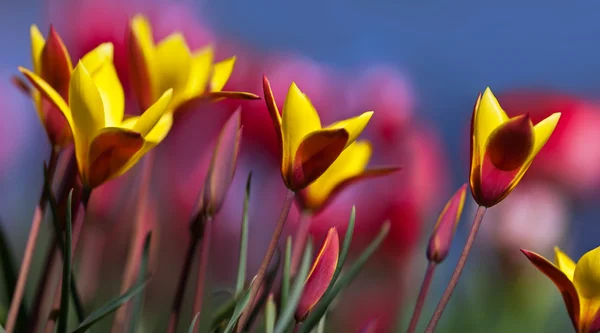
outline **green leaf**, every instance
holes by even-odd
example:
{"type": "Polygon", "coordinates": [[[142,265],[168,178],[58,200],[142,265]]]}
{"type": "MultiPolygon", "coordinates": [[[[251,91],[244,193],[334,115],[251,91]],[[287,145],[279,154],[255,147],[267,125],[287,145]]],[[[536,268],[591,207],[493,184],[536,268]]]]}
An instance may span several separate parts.
{"type": "Polygon", "coordinates": [[[268,298],[265,310],[265,333],[272,333],[274,332],[274,328],[276,317],[276,308],[273,296],[273,294],[270,294],[269,298],[268,298]]]}
{"type": "Polygon", "coordinates": [[[237,303],[233,312],[233,314],[228,324],[223,333],[231,333],[235,327],[236,324],[250,300],[250,291],[252,286],[252,282],[245,292],[243,296],[237,303]]]}
{"type": "Polygon", "coordinates": [[[122,305],[128,302],[132,298],[142,291],[148,282],[148,278],[141,283],[137,284],[131,288],[121,296],[107,303],[102,307],[88,316],[72,333],[82,333],[84,332],[97,322],[115,311],[122,305]]]}
{"type": "Polygon", "coordinates": [[[288,236],[286,243],[284,259],[284,263],[282,280],[281,303],[281,308],[284,308],[287,304],[289,296],[290,288],[290,281],[291,277],[290,275],[291,267],[292,245],[292,237],[288,236]]]}
{"type": "Polygon", "coordinates": [[[243,291],[246,275],[247,256],[248,240],[248,214],[251,183],[252,173],[250,173],[247,179],[245,196],[243,205],[243,209],[242,222],[240,236],[239,259],[237,280],[235,292],[236,297],[240,295],[243,291]]]}
{"type": "Polygon", "coordinates": [[[299,270],[290,293],[289,301],[285,308],[281,311],[281,315],[275,328],[275,333],[284,333],[293,320],[295,311],[301,296],[311,264],[312,254],[312,242],[308,241],[299,270]]]}
{"type": "Polygon", "coordinates": [[[317,332],[315,333],[324,333],[325,331],[326,315],[324,315],[319,322],[318,326],[317,327],[317,332]]]}
{"type": "MultiPolygon", "coordinates": [[[[152,232],[150,230],[146,236],[144,243],[142,256],[141,259],[137,282],[139,284],[143,282],[148,275],[148,264],[151,241],[152,232]]],[[[132,302],[132,316],[130,324],[130,332],[134,333],[139,325],[140,320],[142,311],[143,303],[143,293],[141,293],[137,296],[135,296],[132,302]]]]}
{"type": "Polygon", "coordinates": [[[4,328],[0,325],[0,333],[5,333],[5,332],[4,328]]]}
{"type": "Polygon", "coordinates": [[[188,333],[193,333],[194,331],[195,326],[200,314],[200,312],[198,312],[194,317],[188,329],[188,333]]]}
{"type": "Polygon", "coordinates": [[[72,239],[72,201],[73,189],[70,190],[67,200],[65,231],[65,236],[64,241],[65,247],[63,253],[63,271],[60,311],[57,332],[60,333],[66,333],[68,325],[69,303],[69,299],[71,280],[71,261],[72,239]]]}
{"type": "Polygon", "coordinates": [[[355,224],[356,211],[355,206],[353,206],[351,212],[350,218],[345,236],[337,266],[333,276],[328,290],[332,288],[340,274],[349,251],[353,235],[354,228],[355,224]]]}
{"type": "Polygon", "coordinates": [[[309,333],[315,327],[326,312],[328,308],[335,298],[343,288],[350,284],[360,271],[366,262],[370,257],[379,247],[389,232],[390,224],[388,220],[383,226],[379,233],[351,267],[345,275],[340,278],[333,287],[324,294],[320,301],[313,309],[301,327],[298,333],[309,333]]]}

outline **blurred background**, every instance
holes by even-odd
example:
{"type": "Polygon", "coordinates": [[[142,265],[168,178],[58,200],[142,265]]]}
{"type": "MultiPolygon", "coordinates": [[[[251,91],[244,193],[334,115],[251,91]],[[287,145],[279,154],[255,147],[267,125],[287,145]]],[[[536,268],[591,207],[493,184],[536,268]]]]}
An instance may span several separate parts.
{"type": "MultiPolygon", "coordinates": [[[[597,203],[600,175],[600,47],[595,38],[600,25],[596,16],[600,3],[571,5],[558,1],[505,1],[493,4],[476,1],[451,2],[305,0],[300,2],[257,0],[183,1],[84,0],[4,1],[0,8],[0,113],[0,218],[19,261],[42,184],[42,163],[50,148],[32,103],[9,82],[18,65],[31,66],[29,27],[35,23],[45,33],[52,22],[76,60],[99,43],[111,40],[115,45],[115,62],[127,87],[124,37],[129,17],[138,12],[150,17],[157,39],[180,30],[192,48],[214,43],[219,60],[236,54],[237,62],[227,88],[261,94],[261,75],[269,76],[277,100],[281,103],[292,80],[312,99],[325,124],[372,109],[376,113],[363,135],[374,144],[372,165],[401,165],[403,172],[382,179],[370,180],[345,189],[311,224],[311,232],[319,242],[331,225],[343,231],[353,204],[357,205],[356,253],[375,235],[384,220],[391,219],[392,230],[384,245],[332,312],[330,332],[352,332],[377,317],[379,333],[405,330],[426,265],[425,245],[436,217],[451,194],[468,179],[470,117],[477,94],[489,85],[509,114],[530,112],[535,122],[556,111],[564,113],[559,126],[522,183],[506,201],[489,210],[473,254],[440,326],[440,332],[565,332],[571,328],[568,317],[555,286],[525,261],[518,248],[526,248],[551,258],[556,244],[575,259],[598,245],[597,203]]],[[[147,294],[144,321],[150,331],[160,331],[167,324],[166,304],[170,303],[188,237],[187,221],[203,182],[215,137],[230,113],[241,103],[244,134],[238,171],[222,212],[217,218],[210,267],[211,303],[218,304],[220,293],[231,289],[234,283],[244,183],[249,171],[254,173],[250,214],[250,275],[257,271],[286,191],[279,175],[275,135],[263,101],[229,101],[195,111],[177,125],[157,149],[148,222],[157,231],[152,263],[155,274],[147,294]]],[[[85,300],[91,308],[118,293],[131,232],[138,167],[98,189],[91,198],[91,211],[76,259],[85,300]]],[[[465,240],[475,208],[470,195],[451,254],[436,276],[422,320],[426,324],[447,282],[465,240]]],[[[38,274],[52,228],[46,222],[35,256],[34,276],[38,274]]],[[[299,212],[294,207],[285,232],[294,232],[299,212]]],[[[29,300],[34,290],[27,290],[29,300]]]]}

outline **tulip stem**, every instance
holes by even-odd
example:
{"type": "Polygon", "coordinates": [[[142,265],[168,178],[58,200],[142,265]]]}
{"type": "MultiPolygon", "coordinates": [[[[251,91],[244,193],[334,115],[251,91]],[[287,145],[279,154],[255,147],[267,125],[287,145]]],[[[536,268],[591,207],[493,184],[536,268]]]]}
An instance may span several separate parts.
{"type": "Polygon", "coordinates": [[[212,228],[212,218],[208,217],[204,228],[203,237],[201,241],[200,256],[200,261],[198,270],[198,274],[196,286],[196,291],[193,306],[193,313],[198,315],[201,313],[203,301],[205,287],[206,281],[206,274],[208,265],[210,248],[212,228]]]}
{"type": "Polygon", "coordinates": [[[487,208],[483,206],[479,206],[476,212],[472,226],[466,243],[450,281],[426,329],[425,333],[433,333],[456,286],[466,263],[469,254],[482,221],[487,208]]]}
{"type": "Polygon", "coordinates": [[[292,239],[293,243],[292,260],[291,258],[290,276],[295,276],[303,254],[310,227],[311,218],[311,214],[307,211],[303,211],[300,216],[297,229],[294,238],[292,239]]]}
{"type": "Polygon", "coordinates": [[[285,197],[283,206],[280,215],[264,258],[257,274],[254,282],[251,287],[248,305],[244,311],[238,323],[236,332],[240,333],[243,331],[246,324],[252,311],[252,307],[255,301],[263,281],[272,258],[275,252],[282,232],[295,197],[295,192],[288,190],[285,197]]]}
{"type": "Polygon", "coordinates": [[[432,261],[429,261],[423,281],[419,292],[417,300],[410,322],[407,333],[414,333],[417,327],[418,322],[429,290],[436,267],[436,263],[432,261]]]}
{"type": "MultiPolygon", "coordinates": [[[[44,191],[43,190],[38,204],[35,209],[30,231],[27,241],[24,254],[15,289],[11,302],[5,328],[6,332],[12,333],[15,327],[21,305],[30,268],[42,220],[43,220],[47,199],[44,191]]],[[[51,149],[50,157],[48,165],[49,174],[52,175],[56,167],[58,156],[57,150],[51,149]]]]}
{"type": "Polygon", "coordinates": [[[190,236],[190,240],[178,282],[174,301],[172,306],[171,313],[169,320],[167,332],[175,333],[176,332],[186,287],[196,249],[201,237],[203,237],[202,233],[193,232],[195,231],[198,225],[202,226],[205,217],[201,215],[197,216],[194,216],[190,225],[192,227],[190,236]]]}
{"type": "MultiPolygon", "coordinates": [[[[152,172],[154,161],[154,150],[150,150],[145,158],[139,178],[139,185],[137,202],[132,233],[130,237],[131,239],[121,286],[121,294],[124,294],[128,289],[132,287],[136,280],[140,265],[147,233],[150,231],[151,227],[146,222],[148,219],[146,212],[148,205],[148,195],[150,191],[150,185],[152,172]]],[[[127,322],[131,306],[131,302],[127,302],[117,310],[112,329],[113,332],[122,332],[127,322]]]]}

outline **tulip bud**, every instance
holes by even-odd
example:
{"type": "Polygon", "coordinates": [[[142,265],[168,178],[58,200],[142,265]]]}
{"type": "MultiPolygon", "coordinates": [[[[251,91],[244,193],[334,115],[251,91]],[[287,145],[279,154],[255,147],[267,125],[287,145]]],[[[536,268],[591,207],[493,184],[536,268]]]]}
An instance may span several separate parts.
{"type": "Polygon", "coordinates": [[[438,264],[442,262],[447,257],[456,228],[460,219],[466,195],[466,184],[464,184],[449,200],[440,214],[429,241],[427,252],[427,259],[432,262],[438,264]]]}
{"type": "Polygon", "coordinates": [[[329,286],[333,277],[337,265],[339,253],[339,240],[336,228],[331,228],[322,244],[307,278],[296,310],[295,317],[298,322],[303,321],[312,309],[321,298],[329,286]]]}

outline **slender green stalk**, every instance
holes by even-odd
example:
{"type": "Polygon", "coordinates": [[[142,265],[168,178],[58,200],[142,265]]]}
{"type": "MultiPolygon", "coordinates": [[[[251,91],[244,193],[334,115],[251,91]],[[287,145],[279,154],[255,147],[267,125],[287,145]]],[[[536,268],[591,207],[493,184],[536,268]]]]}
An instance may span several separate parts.
{"type": "Polygon", "coordinates": [[[69,303],[69,298],[71,279],[71,259],[72,231],[72,195],[73,191],[71,191],[68,196],[65,229],[65,235],[64,239],[65,249],[63,256],[63,273],[60,310],[57,333],[66,333],[68,325],[69,303]]]}
{"type": "Polygon", "coordinates": [[[237,297],[243,292],[246,276],[247,256],[249,231],[248,220],[248,214],[250,193],[252,173],[250,173],[247,180],[246,186],[246,190],[243,207],[242,214],[242,221],[240,235],[240,244],[239,253],[238,272],[235,292],[234,296],[237,297]]]}
{"type": "Polygon", "coordinates": [[[290,272],[291,276],[295,276],[299,265],[307,238],[309,233],[311,218],[312,217],[311,213],[307,211],[303,211],[300,215],[297,229],[293,239],[294,244],[293,249],[291,263],[291,270],[290,272]]]}
{"type": "Polygon", "coordinates": [[[196,286],[196,291],[193,306],[193,313],[201,313],[204,295],[205,286],[206,282],[206,277],[209,260],[210,247],[212,232],[212,225],[213,223],[212,218],[208,217],[206,221],[204,229],[204,235],[201,241],[200,257],[200,261],[198,271],[198,276],[196,286]]]}

